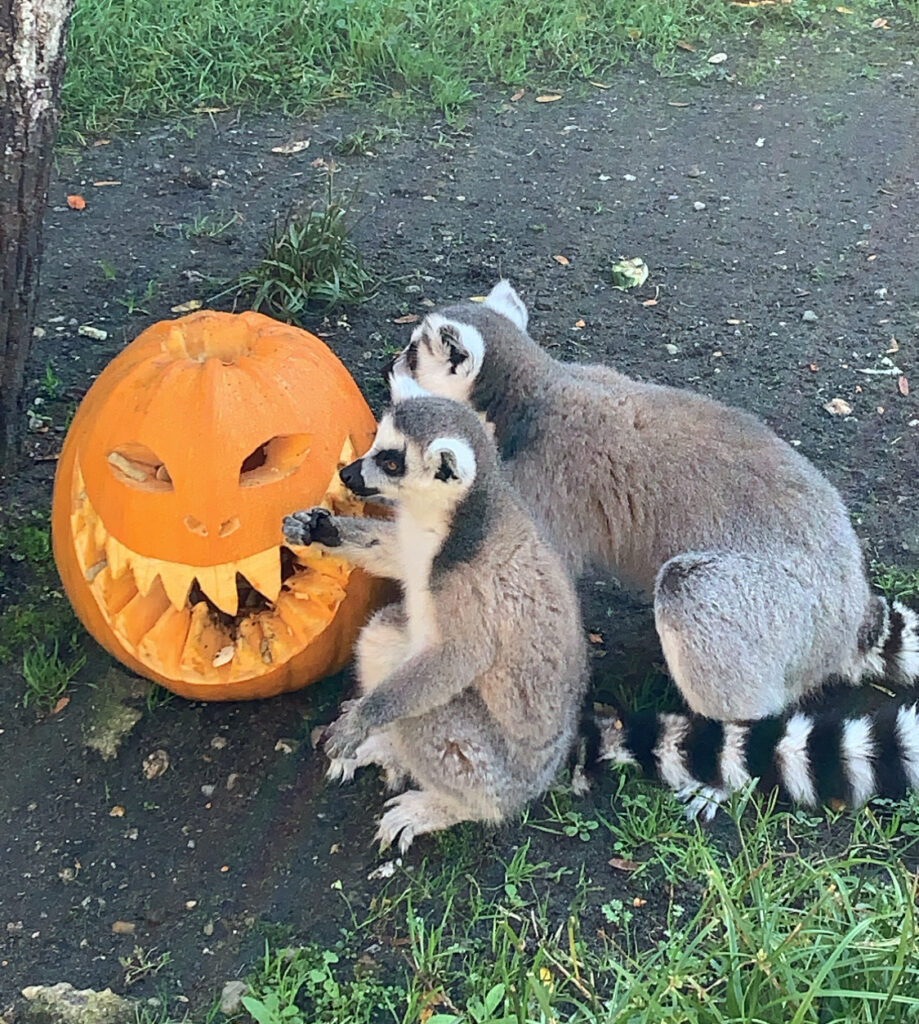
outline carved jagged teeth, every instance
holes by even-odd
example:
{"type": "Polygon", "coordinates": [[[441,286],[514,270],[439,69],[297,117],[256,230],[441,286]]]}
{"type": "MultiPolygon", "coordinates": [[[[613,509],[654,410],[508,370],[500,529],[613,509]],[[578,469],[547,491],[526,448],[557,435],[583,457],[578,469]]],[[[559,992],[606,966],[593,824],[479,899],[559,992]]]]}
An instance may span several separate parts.
{"type": "Polygon", "coordinates": [[[178,563],[159,562],[156,570],[161,580],[168,597],[174,608],[181,609],[185,607],[189,591],[197,572],[194,567],[178,563]]]}
{"type": "Polygon", "coordinates": [[[241,560],[235,563],[235,571],[239,573],[248,581],[251,586],[271,602],[275,602],[280,594],[281,586],[281,556],[279,547],[275,547],[241,560]]]}
{"type": "Polygon", "coordinates": [[[108,536],[105,542],[106,559],[113,579],[120,577],[131,565],[133,555],[131,551],[112,536],[108,536]]]}
{"type": "Polygon", "coordinates": [[[194,571],[201,589],[214,604],[228,615],[235,616],[238,610],[238,594],[236,582],[236,565],[232,564],[197,568],[194,571]]]}

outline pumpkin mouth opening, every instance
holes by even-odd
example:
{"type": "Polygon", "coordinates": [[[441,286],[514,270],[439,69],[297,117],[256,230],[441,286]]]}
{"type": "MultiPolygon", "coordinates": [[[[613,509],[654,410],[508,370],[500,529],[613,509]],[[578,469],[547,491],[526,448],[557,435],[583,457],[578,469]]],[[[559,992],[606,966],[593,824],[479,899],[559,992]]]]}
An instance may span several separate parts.
{"type": "MultiPolygon", "coordinates": [[[[310,645],[332,621],[346,595],[346,585],[353,567],[340,558],[312,546],[294,550],[281,544],[235,562],[201,567],[138,555],[109,534],[87,495],[78,465],[74,473],[74,499],[70,528],[80,568],[101,613],[120,642],[144,666],[158,674],[198,684],[243,682],[274,670],[310,645]]],[[[336,472],[323,502],[338,512],[355,502],[339,492],[336,472]]]]}

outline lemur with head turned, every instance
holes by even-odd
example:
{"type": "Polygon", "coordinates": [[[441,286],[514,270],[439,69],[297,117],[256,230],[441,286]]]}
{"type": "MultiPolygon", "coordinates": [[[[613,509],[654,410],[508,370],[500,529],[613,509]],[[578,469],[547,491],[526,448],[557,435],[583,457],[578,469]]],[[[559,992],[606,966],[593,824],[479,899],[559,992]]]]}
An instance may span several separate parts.
{"type": "Polygon", "coordinates": [[[477,416],[464,405],[419,393],[408,384],[409,398],[394,393],[395,405],[381,420],[371,451],[341,471],[342,480],[356,495],[392,499],[394,520],[338,517],[319,507],[286,517],[283,529],[288,544],[322,544],[370,573],[399,581],[404,599],[378,612],[360,634],[355,653],[360,695],[326,731],[329,777],[349,780],[357,768],[373,763],[382,766],[393,789],[408,775],[417,787],[391,799],[377,831],[383,847],[397,840],[403,853],[416,836],[468,820],[499,822],[547,789],[573,746],[587,681],[586,653],[576,593],[558,557],[500,475],[494,444],[477,416]]]}
{"type": "Polygon", "coordinates": [[[877,675],[906,686],[919,680],[919,616],[899,602],[888,602],[869,587],[861,548],[840,495],[814,466],[755,417],[686,390],[643,383],[605,366],[563,363],[551,357],[527,333],[529,314],[509,282],[501,281],[482,303],[462,302],[426,315],[389,371],[393,379],[410,377],[426,390],[466,403],[491,425],[510,482],[549,535],[573,578],[591,563],[612,570],[624,584],[652,595],[656,625],[669,671],[692,712],[715,721],[754,720],[777,716],[833,677],[851,683],[877,675]]]}

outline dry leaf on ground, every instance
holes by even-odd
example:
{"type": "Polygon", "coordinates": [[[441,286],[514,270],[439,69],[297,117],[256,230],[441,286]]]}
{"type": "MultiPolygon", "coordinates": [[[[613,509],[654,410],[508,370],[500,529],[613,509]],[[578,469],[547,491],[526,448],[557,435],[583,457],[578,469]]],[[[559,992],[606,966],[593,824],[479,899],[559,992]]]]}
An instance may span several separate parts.
{"type": "Polygon", "coordinates": [[[570,261],[563,255],[557,254],[553,256],[553,260],[559,264],[563,266],[568,266],[570,261]]]}
{"type": "Polygon", "coordinates": [[[832,415],[837,416],[849,416],[852,412],[852,406],[843,399],[836,397],[822,407],[832,415]]]}
{"type": "Polygon", "coordinates": [[[408,324],[417,322],[419,318],[417,314],[411,313],[395,318],[392,322],[395,324],[408,324]]]}
{"type": "Polygon", "coordinates": [[[562,98],[561,94],[544,94],[536,97],[536,103],[548,103],[557,101],[562,98]]]}
{"type": "Polygon", "coordinates": [[[909,396],[909,386],[907,376],[900,376],[898,380],[898,390],[901,395],[905,396],[909,396]]]}
{"type": "Polygon", "coordinates": [[[74,210],[83,210],[86,206],[86,200],[80,195],[74,194],[72,195],[68,195],[66,199],[68,207],[74,210]]]}

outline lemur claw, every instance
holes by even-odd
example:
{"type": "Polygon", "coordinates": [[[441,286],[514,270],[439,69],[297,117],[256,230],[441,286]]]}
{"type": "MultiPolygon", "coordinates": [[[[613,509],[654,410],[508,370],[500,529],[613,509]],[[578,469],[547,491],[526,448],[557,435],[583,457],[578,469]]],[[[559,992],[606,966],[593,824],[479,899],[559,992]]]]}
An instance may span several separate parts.
{"type": "Polygon", "coordinates": [[[304,546],[316,543],[329,547],[339,547],[342,542],[340,533],[332,518],[331,513],[326,509],[319,506],[306,510],[298,511],[284,517],[282,528],[285,539],[289,544],[304,546]]]}

